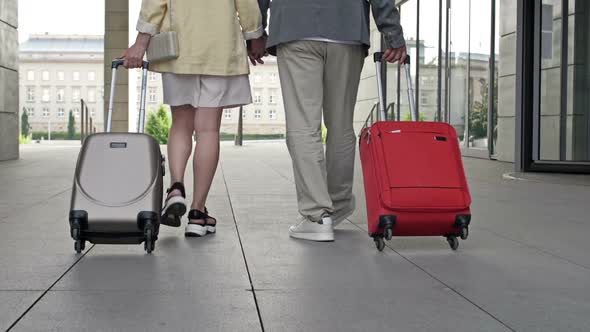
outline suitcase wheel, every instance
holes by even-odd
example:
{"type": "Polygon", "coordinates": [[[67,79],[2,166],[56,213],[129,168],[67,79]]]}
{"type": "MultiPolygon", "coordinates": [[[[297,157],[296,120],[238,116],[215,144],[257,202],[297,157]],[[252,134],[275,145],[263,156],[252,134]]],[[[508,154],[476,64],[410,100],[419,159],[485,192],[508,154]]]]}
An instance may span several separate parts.
{"type": "Polygon", "coordinates": [[[375,244],[377,248],[380,252],[384,250],[385,246],[385,243],[384,238],[380,236],[376,236],[374,239],[375,244]]]}
{"type": "Polygon", "coordinates": [[[393,235],[393,229],[391,227],[387,227],[384,231],[384,236],[385,240],[390,241],[392,239],[393,235]]]}
{"type": "Polygon", "coordinates": [[[146,226],[145,234],[144,249],[149,255],[154,250],[155,244],[155,240],[153,236],[153,228],[150,223],[150,225],[146,226]]]}
{"type": "Polygon", "coordinates": [[[466,225],[466,227],[461,228],[461,231],[460,236],[462,240],[466,240],[468,238],[469,234],[469,229],[466,225]]]}
{"type": "Polygon", "coordinates": [[[76,240],[74,244],[74,247],[77,254],[80,254],[85,248],[85,240],[76,240]]]}
{"type": "Polygon", "coordinates": [[[459,241],[457,237],[447,237],[447,240],[452,250],[457,250],[459,246],[459,241]]]}

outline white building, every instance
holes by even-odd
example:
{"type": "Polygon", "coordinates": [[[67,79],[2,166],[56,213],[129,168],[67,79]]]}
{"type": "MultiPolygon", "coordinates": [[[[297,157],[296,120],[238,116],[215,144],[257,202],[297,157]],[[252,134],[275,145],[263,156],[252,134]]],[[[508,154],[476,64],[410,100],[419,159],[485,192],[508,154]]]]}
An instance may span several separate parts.
{"type": "MultiPolygon", "coordinates": [[[[251,66],[250,84],[252,88],[253,104],[244,107],[243,116],[243,123],[244,133],[251,134],[285,134],[285,118],[276,58],[269,57],[264,59],[265,65],[251,66]]],[[[146,112],[156,111],[163,102],[163,92],[161,74],[150,72],[148,78],[146,101],[146,112]]],[[[239,108],[224,110],[222,120],[221,133],[236,134],[238,124],[239,108]]],[[[135,120],[130,125],[130,130],[136,129],[137,114],[140,101],[141,71],[137,70],[131,73],[135,76],[135,98],[134,114],[129,118],[135,120]]]]}
{"type": "Polygon", "coordinates": [[[25,42],[20,45],[19,56],[19,118],[25,109],[29,116],[28,120],[32,131],[47,131],[50,125],[52,132],[67,132],[69,111],[75,115],[77,132],[80,127],[80,98],[88,104],[89,112],[97,131],[103,131],[103,98],[104,94],[103,87],[103,36],[63,35],[33,35],[25,42]]]}

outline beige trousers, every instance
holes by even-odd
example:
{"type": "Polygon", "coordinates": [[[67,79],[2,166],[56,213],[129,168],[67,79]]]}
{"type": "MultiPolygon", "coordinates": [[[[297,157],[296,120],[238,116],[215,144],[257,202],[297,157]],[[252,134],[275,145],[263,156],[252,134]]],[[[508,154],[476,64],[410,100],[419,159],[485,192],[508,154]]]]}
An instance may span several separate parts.
{"type": "Polygon", "coordinates": [[[365,51],[363,46],[311,41],[297,41],[278,46],[277,58],[286,116],[287,136],[287,144],[293,164],[299,210],[300,214],[316,221],[325,216],[351,209],[356,143],[356,137],[353,127],[353,118],[361,71],[364,63],[365,51]],[[328,132],[325,152],[321,138],[321,129],[322,115],[328,132]]]}

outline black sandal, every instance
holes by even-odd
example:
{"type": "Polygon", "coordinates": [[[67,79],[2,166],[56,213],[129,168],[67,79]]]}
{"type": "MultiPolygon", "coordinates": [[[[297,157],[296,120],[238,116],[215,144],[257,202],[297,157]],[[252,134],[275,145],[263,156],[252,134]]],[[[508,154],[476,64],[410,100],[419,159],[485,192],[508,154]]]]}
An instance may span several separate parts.
{"type": "Polygon", "coordinates": [[[187,212],[187,207],[185,201],[186,197],[184,185],[180,182],[176,182],[166,191],[168,195],[175,190],[179,190],[182,195],[178,196],[167,197],[165,204],[163,208],[161,224],[173,227],[179,227],[181,224],[181,217],[187,212]]]}
{"type": "Polygon", "coordinates": [[[206,224],[207,232],[210,233],[216,233],[216,226],[217,222],[216,218],[211,217],[206,207],[205,208],[205,215],[207,216],[205,220],[206,220],[206,224]],[[208,222],[211,220],[215,221],[212,223],[208,222]]]}
{"type": "Polygon", "coordinates": [[[205,213],[195,209],[189,211],[188,217],[189,221],[186,227],[185,232],[185,236],[190,237],[201,237],[207,235],[208,231],[207,230],[207,219],[209,216],[205,213]],[[193,222],[193,220],[202,220],[202,223],[193,222]]]}

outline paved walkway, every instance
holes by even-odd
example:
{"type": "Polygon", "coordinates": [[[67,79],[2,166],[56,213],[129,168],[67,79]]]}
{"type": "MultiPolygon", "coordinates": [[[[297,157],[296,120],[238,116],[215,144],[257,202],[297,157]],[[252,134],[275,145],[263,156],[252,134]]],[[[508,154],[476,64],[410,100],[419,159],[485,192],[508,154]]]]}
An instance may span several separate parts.
{"type": "Polygon", "coordinates": [[[27,331],[463,331],[590,331],[590,221],[588,216],[590,197],[590,178],[583,176],[536,176],[519,181],[505,175],[512,165],[473,159],[465,160],[472,191],[474,217],[470,239],[453,253],[443,238],[406,238],[392,240],[381,254],[366,233],[361,178],[357,177],[358,212],[336,232],[336,243],[311,243],[288,239],[287,228],[297,217],[290,162],[284,143],[253,143],[241,148],[224,144],[221,164],[208,207],[221,220],[216,235],[200,239],[184,239],[181,229],[164,228],[153,255],[144,255],[143,246],[88,246],[83,255],[75,255],[68,230],[67,214],[77,146],[23,146],[20,161],[0,163],[0,330],[27,331]]]}

